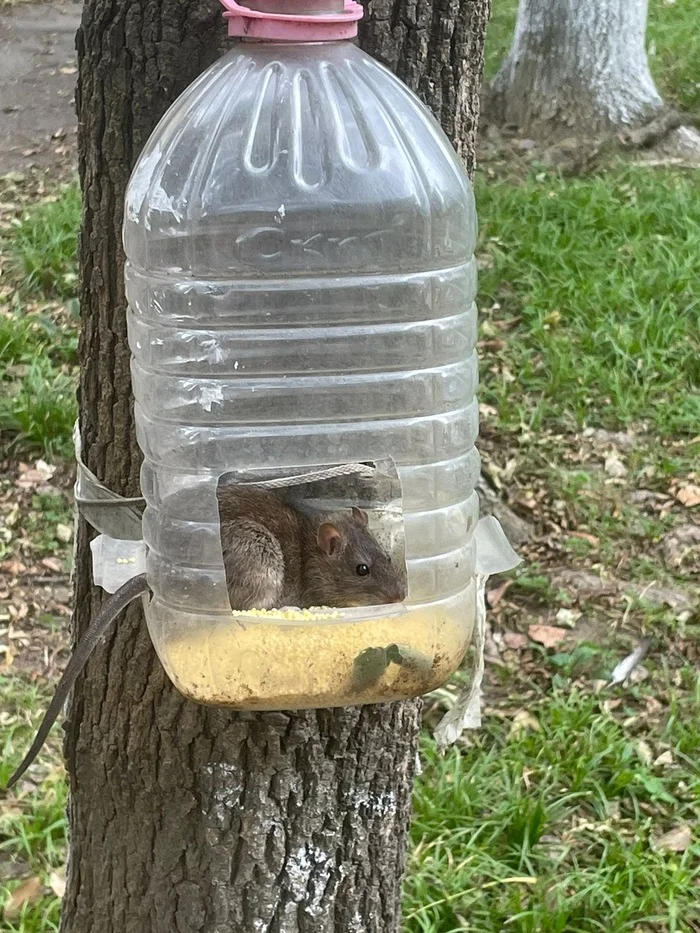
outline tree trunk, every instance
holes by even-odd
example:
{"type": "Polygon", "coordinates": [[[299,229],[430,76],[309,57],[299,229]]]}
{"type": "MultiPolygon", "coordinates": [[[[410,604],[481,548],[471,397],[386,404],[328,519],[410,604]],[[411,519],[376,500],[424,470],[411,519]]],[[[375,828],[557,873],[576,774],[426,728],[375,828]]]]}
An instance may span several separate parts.
{"type": "Polygon", "coordinates": [[[519,129],[535,135],[544,134],[556,127],[573,128],[575,132],[604,132],[648,122],[664,105],[650,74],[645,47],[647,0],[520,0],[513,45],[493,83],[489,103],[490,116],[501,123],[518,125],[519,129]]]}
{"type": "MultiPolygon", "coordinates": [[[[133,605],[91,661],[72,698],[65,745],[71,792],[69,809],[71,848],[62,930],[69,933],[393,933],[400,926],[400,882],[405,865],[411,789],[420,723],[419,702],[342,710],[246,715],[202,707],[184,699],[169,683],[152,649],[139,606],[133,605]]],[[[124,495],[138,494],[140,457],[132,417],[121,242],[122,204],[129,173],[143,144],[170,102],[223,50],[225,30],[217,0],[86,0],[78,42],[79,159],[84,206],[80,251],[82,312],[80,406],[82,445],[88,467],[111,488],[124,495]]],[[[383,53],[437,110],[472,166],[487,0],[435,3],[432,12],[417,19],[413,5],[403,0],[392,5],[375,2],[362,32],[365,46],[383,53]]],[[[75,637],[84,631],[99,605],[101,592],[91,587],[88,526],[80,521],[76,559],[75,637]]]]}
{"type": "Polygon", "coordinates": [[[464,162],[471,178],[475,165],[475,142],[479,113],[479,96],[483,66],[484,39],[492,0],[433,0],[429,2],[413,2],[409,0],[372,0],[366,7],[366,17],[360,24],[360,44],[369,54],[386,65],[416,92],[437,117],[464,162]]]}

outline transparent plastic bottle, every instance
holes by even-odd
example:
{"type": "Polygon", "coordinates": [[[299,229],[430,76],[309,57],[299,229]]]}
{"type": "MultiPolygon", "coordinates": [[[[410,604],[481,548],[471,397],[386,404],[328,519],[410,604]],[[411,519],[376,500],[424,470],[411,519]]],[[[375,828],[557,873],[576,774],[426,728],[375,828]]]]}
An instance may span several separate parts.
{"type": "Polygon", "coordinates": [[[475,602],[473,530],[478,517],[477,407],[475,213],[471,186],[449,142],[431,114],[398,79],[349,41],[287,41],[240,41],[185,91],[162,119],[143,151],[129,184],[124,225],[128,322],[138,441],[144,455],[142,490],[147,502],[143,525],[153,597],[146,607],[147,622],[159,656],[175,685],[196,700],[252,709],[313,707],[389,700],[425,692],[442,684],[460,664],[471,634],[475,602]],[[406,606],[343,610],[331,621],[301,621],[232,617],[223,569],[216,492],[218,478],[228,470],[289,468],[393,457],[402,485],[408,582],[406,606]],[[407,645],[433,661],[428,669],[390,667],[365,691],[352,690],[343,659],[379,643],[407,645]]]}

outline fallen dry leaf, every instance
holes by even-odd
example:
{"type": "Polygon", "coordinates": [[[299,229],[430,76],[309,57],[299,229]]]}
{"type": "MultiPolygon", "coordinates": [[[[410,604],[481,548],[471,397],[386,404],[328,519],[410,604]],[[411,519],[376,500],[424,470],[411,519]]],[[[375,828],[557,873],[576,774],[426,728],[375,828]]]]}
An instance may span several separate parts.
{"type": "Polygon", "coordinates": [[[41,560],[41,565],[47,569],[53,572],[59,573],[63,571],[63,566],[61,561],[55,558],[48,557],[41,560]]]}
{"type": "Polygon", "coordinates": [[[572,610],[564,607],[559,609],[556,615],[556,621],[562,626],[570,628],[573,628],[582,615],[581,611],[572,610]]]}
{"type": "Polygon", "coordinates": [[[638,666],[630,674],[627,681],[630,686],[643,682],[649,679],[650,675],[648,670],[642,666],[638,666]]]}
{"type": "Polygon", "coordinates": [[[521,320],[521,316],[516,316],[507,320],[494,320],[490,322],[493,328],[500,331],[509,330],[516,326],[521,320]]]}
{"type": "Polygon", "coordinates": [[[572,589],[578,598],[598,598],[605,595],[613,595],[618,591],[619,583],[615,580],[603,580],[599,575],[587,570],[575,570],[565,569],[560,571],[553,576],[553,582],[564,589],[572,589]]]}
{"type": "MultiPolygon", "coordinates": [[[[9,613],[14,623],[27,617],[29,610],[27,603],[22,600],[18,600],[17,603],[13,603],[9,604],[8,609],[9,613]]],[[[16,632],[9,637],[17,637],[21,633],[16,632]]]]}
{"type": "Polygon", "coordinates": [[[506,632],[503,637],[503,641],[506,647],[515,650],[521,650],[527,648],[529,644],[529,640],[528,637],[521,633],[517,632],[506,632]]]}
{"type": "Polygon", "coordinates": [[[4,908],[3,914],[3,918],[8,921],[12,921],[17,919],[21,916],[22,910],[25,905],[34,903],[42,897],[44,889],[44,886],[40,878],[36,876],[32,876],[13,891],[4,908]]]}
{"type": "Polygon", "coordinates": [[[612,453],[606,457],[604,468],[606,473],[612,477],[617,478],[621,478],[627,475],[627,469],[623,462],[616,454],[612,453]]]}
{"type": "MultiPolygon", "coordinates": [[[[662,543],[664,558],[667,564],[672,567],[679,567],[700,545],[700,526],[693,524],[685,524],[675,528],[663,538],[662,543]]],[[[7,517],[4,523],[9,524],[7,517]]]]}
{"type": "Polygon", "coordinates": [[[540,731],[540,724],[532,715],[525,710],[520,710],[514,715],[509,734],[510,738],[517,737],[527,730],[536,731],[540,731]]]}
{"type": "Polygon", "coordinates": [[[58,898],[64,898],[66,887],[65,871],[54,871],[50,874],[49,881],[51,889],[58,898]]]}
{"type": "Polygon", "coordinates": [[[5,526],[9,528],[13,527],[17,522],[20,517],[20,508],[19,503],[14,503],[7,513],[5,514],[4,521],[5,526]]]}
{"type": "Polygon", "coordinates": [[[613,432],[602,429],[592,429],[590,428],[583,431],[584,437],[589,437],[596,446],[601,447],[605,447],[612,444],[622,450],[632,450],[637,446],[638,441],[634,434],[622,432],[613,432]]]}
{"type": "Polygon", "coordinates": [[[73,534],[73,527],[63,523],[58,523],[56,527],[56,538],[63,543],[67,543],[71,541],[73,534]]]}
{"type": "Polygon", "coordinates": [[[1,568],[11,576],[17,576],[26,573],[27,569],[26,565],[16,558],[11,558],[11,559],[2,563],[1,568]]]}
{"type": "Polygon", "coordinates": [[[664,834],[655,841],[654,846],[658,851],[681,852],[687,851],[692,842],[692,833],[689,825],[681,825],[664,834]]]}
{"type": "Polygon", "coordinates": [[[674,764],[674,759],[672,753],[668,750],[663,752],[654,760],[653,765],[656,767],[664,767],[669,766],[674,764]]]}
{"type": "Polygon", "coordinates": [[[548,648],[554,647],[564,640],[567,634],[567,630],[563,628],[552,626],[535,624],[528,627],[528,632],[529,638],[534,641],[539,643],[548,648]]]}
{"type": "Polygon", "coordinates": [[[646,657],[652,641],[651,637],[647,637],[642,640],[633,651],[618,664],[613,671],[609,682],[611,686],[624,682],[641,662],[646,657]]]}
{"type": "Polygon", "coordinates": [[[640,739],[635,744],[635,748],[637,755],[642,763],[643,764],[648,767],[652,764],[653,756],[652,749],[646,741],[640,739]]]}
{"type": "Polygon", "coordinates": [[[586,532],[578,531],[570,531],[569,536],[586,541],[593,546],[598,546],[601,540],[596,536],[586,532]]]}
{"type": "Polygon", "coordinates": [[[38,485],[47,483],[53,476],[56,471],[56,467],[48,464],[42,460],[38,460],[32,468],[25,464],[20,464],[20,474],[17,480],[17,485],[21,488],[28,489],[38,485]]]}
{"type": "Polygon", "coordinates": [[[679,489],[676,493],[676,499],[683,505],[690,508],[700,505],[700,486],[694,485],[688,485],[679,489]]]}
{"type": "Polygon", "coordinates": [[[489,340],[485,340],[479,341],[478,346],[480,349],[489,350],[487,351],[497,352],[501,350],[506,346],[506,341],[499,339],[493,339],[489,340]]]}
{"type": "Polygon", "coordinates": [[[489,591],[486,598],[488,606],[491,608],[497,607],[505,593],[512,584],[513,580],[506,580],[497,588],[489,591]]]}

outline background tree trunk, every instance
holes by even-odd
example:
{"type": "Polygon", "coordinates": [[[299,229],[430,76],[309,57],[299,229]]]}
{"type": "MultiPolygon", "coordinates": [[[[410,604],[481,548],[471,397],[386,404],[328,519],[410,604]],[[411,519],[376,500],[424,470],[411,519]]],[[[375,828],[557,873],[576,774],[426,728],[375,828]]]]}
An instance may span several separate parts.
{"type": "MultiPolygon", "coordinates": [[[[400,925],[400,882],[405,865],[412,779],[420,724],[419,702],[343,710],[247,715],[202,707],[182,698],[168,682],[152,648],[138,606],[132,606],[105,644],[96,651],[72,698],[65,745],[71,792],[69,809],[71,846],[62,928],[67,933],[394,933],[400,925]]],[[[122,276],[121,222],[125,186],[138,153],[169,103],[223,50],[225,30],[217,0],[86,0],[78,42],[79,157],[84,209],[80,250],[82,312],[80,414],[83,449],[87,465],[112,489],[126,495],[138,494],[140,457],[134,436],[122,276]]],[[[379,53],[434,105],[472,167],[487,0],[438,1],[418,16],[412,3],[373,3],[362,34],[365,47],[379,53]]],[[[77,541],[74,634],[80,635],[98,607],[101,591],[91,588],[88,527],[81,521],[77,541]]]]}
{"type": "Polygon", "coordinates": [[[648,122],[664,105],[650,74],[645,45],[648,0],[520,0],[513,45],[492,86],[489,102],[489,115],[498,122],[517,125],[521,130],[537,135],[558,126],[573,127],[576,132],[602,132],[648,122]]]}

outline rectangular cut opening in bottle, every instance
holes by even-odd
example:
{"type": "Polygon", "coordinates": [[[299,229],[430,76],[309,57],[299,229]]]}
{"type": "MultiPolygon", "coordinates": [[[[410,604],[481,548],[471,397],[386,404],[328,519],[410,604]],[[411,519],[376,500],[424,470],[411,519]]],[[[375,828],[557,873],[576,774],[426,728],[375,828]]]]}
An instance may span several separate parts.
{"type": "Polygon", "coordinates": [[[163,664],[180,691],[195,700],[216,705],[264,710],[365,704],[421,694],[442,684],[462,661],[471,628],[471,590],[437,602],[407,605],[404,525],[401,484],[395,464],[388,460],[340,464],[283,471],[239,471],[221,474],[217,487],[221,528],[221,550],[231,611],[205,616],[162,604],[157,598],[149,606],[149,623],[163,664]],[[294,523],[302,513],[309,519],[302,547],[317,547],[316,531],[336,524],[345,540],[333,573],[311,601],[309,590],[286,589],[282,609],[279,592],[268,609],[255,603],[258,581],[263,594],[268,583],[268,549],[281,542],[287,573],[296,558],[288,549],[298,538],[286,536],[279,509],[292,509],[281,513],[294,523]],[[357,561],[372,560],[362,549],[376,547],[373,577],[345,579],[344,574],[355,576],[357,561]],[[390,564],[378,570],[380,556],[390,564]]]}
{"type": "Polygon", "coordinates": [[[401,484],[394,462],[389,457],[381,461],[332,464],[284,470],[226,472],[219,477],[216,493],[219,508],[221,549],[231,610],[319,607],[337,609],[402,603],[406,598],[406,553],[401,484]]]}

